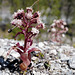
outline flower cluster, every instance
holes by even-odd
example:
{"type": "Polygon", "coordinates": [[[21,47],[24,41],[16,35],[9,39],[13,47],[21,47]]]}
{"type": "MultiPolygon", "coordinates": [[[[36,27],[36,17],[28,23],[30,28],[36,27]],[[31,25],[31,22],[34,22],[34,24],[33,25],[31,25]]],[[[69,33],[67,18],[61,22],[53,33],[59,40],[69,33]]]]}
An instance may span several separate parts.
{"type": "MultiPolygon", "coordinates": [[[[22,32],[18,32],[15,37],[16,38],[19,34],[23,34],[25,38],[24,42],[24,46],[20,46],[20,44],[18,43],[10,49],[11,51],[12,49],[16,51],[20,54],[20,58],[23,62],[20,64],[20,68],[23,70],[26,70],[27,69],[29,64],[30,64],[31,60],[31,54],[29,54],[33,51],[41,51],[36,48],[33,48],[29,50],[28,50],[32,44],[33,42],[32,37],[36,36],[39,32],[39,29],[44,29],[45,27],[44,23],[42,22],[40,18],[40,14],[39,11],[38,11],[34,13],[33,12],[32,8],[31,7],[27,7],[26,10],[26,14],[23,9],[19,10],[13,14],[13,21],[12,19],[11,24],[15,26],[16,27],[18,27],[21,31],[22,32]]],[[[7,53],[9,54],[10,52],[10,51],[7,53]]]]}
{"type": "Polygon", "coordinates": [[[59,42],[61,42],[61,37],[64,37],[64,32],[65,34],[68,30],[69,29],[65,26],[67,25],[66,22],[65,22],[62,20],[54,20],[51,26],[51,30],[50,28],[51,33],[51,37],[52,41],[59,42]]]}

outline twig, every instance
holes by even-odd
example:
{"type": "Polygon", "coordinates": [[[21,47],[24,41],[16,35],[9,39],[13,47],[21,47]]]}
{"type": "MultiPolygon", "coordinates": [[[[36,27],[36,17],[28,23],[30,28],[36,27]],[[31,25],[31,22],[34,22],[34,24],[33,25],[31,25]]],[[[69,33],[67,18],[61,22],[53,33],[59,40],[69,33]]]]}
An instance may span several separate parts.
{"type": "Polygon", "coordinates": [[[40,0],[38,0],[34,2],[31,7],[32,7],[40,0]]]}

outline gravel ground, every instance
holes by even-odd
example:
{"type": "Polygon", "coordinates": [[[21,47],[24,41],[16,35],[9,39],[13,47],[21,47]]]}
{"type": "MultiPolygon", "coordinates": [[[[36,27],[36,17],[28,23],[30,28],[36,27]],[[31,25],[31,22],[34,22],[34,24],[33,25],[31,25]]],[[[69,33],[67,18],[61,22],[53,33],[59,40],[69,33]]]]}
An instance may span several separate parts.
{"type": "MultiPolygon", "coordinates": [[[[67,44],[64,44],[60,45],[49,41],[43,41],[45,42],[33,43],[34,44],[30,47],[32,48],[33,47],[39,48],[41,51],[41,53],[35,52],[32,53],[33,57],[32,58],[31,64],[32,62],[32,69],[31,69],[26,72],[23,73],[25,73],[24,75],[75,75],[75,48],[74,48],[71,46],[67,44]]],[[[7,52],[11,46],[13,46],[18,42],[20,42],[20,45],[23,45],[23,41],[16,41],[12,39],[11,40],[5,39],[0,39],[0,57],[1,55],[5,57],[7,52]]],[[[21,75],[23,74],[20,74],[15,71],[14,73],[9,73],[11,72],[7,69],[3,70],[0,70],[0,75],[21,75]]],[[[7,57],[12,59],[17,58],[17,60],[19,56],[20,56],[17,52],[13,51],[11,51],[10,55],[7,57]]]]}

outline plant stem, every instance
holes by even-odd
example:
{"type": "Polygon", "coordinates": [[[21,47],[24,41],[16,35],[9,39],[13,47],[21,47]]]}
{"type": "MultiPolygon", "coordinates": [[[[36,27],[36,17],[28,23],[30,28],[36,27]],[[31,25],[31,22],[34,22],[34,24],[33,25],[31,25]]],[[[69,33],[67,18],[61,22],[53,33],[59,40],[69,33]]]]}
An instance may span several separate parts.
{"type": "Polygon", "coordinates": [[[25,53],[27,49],[26,48],[27,43],[28,39],[28,29],[29,25],[28,20],[26,24],[27,27],[25,29],[26,35],[25,36],[24,47],[24,53],[25,53]]]}

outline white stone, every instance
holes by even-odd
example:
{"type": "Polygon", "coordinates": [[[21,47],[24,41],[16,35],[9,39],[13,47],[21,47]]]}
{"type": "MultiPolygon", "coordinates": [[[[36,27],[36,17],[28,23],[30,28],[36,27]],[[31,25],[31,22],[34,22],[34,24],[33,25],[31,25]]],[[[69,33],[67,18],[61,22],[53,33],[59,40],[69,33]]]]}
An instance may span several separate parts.
{"type": "Polygon", "coordinates": [[[60,53],[59,55],[60,55],[61,60],[69,60],[69,57],[64,54],[60,53]]]}
{"type": "Polygon", "coordinates": [[[44,47],[46,50],[51,48],[48,46],[44,46],[44,47]]]}
{"type": "Polygon", "coordinates": [[[49,45],[48,42],[44,41],[45,46],[46,45],[49,45]]]}
{"type": "Polygon", "coordinates": [[[61,65],[57,63],[56,62],[55,68],[60,69],[61,69],[61,65]]]}
{"type": "Polygon", "coordinates": [[[36,75],[37,74],[33,69],[33,74],[36,75]]]}
{"type": "Polygon", "coordinates": [[[50,69],[51,67],[51,70],[52,72],[54,68],[55,70],[55,65],[53,64],[52,63],[50,69]]]}
{"type": "Polygon", "coordinates": [[[17,58],[21,57],[19,56],[21,55],[17,52],[13,50],[12,50],[10,54],[14,57],[17,58]]]}
{"type": "Polygon", "coordinates": [[[42,73],[39,75],[47,75],[49,74],[42,73]]]}
{"type": "Polygon", "coordinates": [[[32,57],[31,59],[35,61],[35,60],[39,59],[36,57],[32,57]]]}
{"type": "Polygon", "coordinates": [[[2,56],[4,56],[6,59],[7,53],[6,51],[5,51],[2,56]]]}
{"type": "Polygon", "coordinates": [[[0,71],[0,75],[3,75],[2,71],[0,71]]]}
{"type": "Polygon", "coordinates": [[[9,73],[5,73],[4,75],[9,75],[9,73]]]}
{"type": "Polygon", "coordinates": [[[4,42],[3,45],[7,45],[7,42],[4,42]]]}
{"type": "Polygon", "coordinates": [[[75,56],[72,56],[70,60],[69,59],[69,63],[70,67],[75,69],[75,56]]]}
{"type": "Polygon", "coordinates": [[[38,45],[41,49],[42,48],[44,47],[44,43],[43,42],[39,42],[38,45]]]}
{"type": "Polygon", "coordinates": [[[0,48],[0,57],[3,53],[4,55],[5,50],[2,48],[0,48]]]}
{"type": "Polygon", "coordinates": [[[57,63],[61,63],[61,60],[59,59],[55,61],[59,62],[57,63]]]}
{"type": "Polygon", "coordinates": [[[62,53],[63,51],[63,49],[61,48],[57,50],[59,51],[58,52],[62,53]]]}
{"type": "Polygon", "coordinates": [[[56,55],[57,53],[57,51],[56,50],[52,50],[51,49],[50,54],[52,54],[56,55]]]}
{"type": "Polygon", "coordinates": [[[37,72],[36,75],[40,75],[40,72],[37,72]]]}

